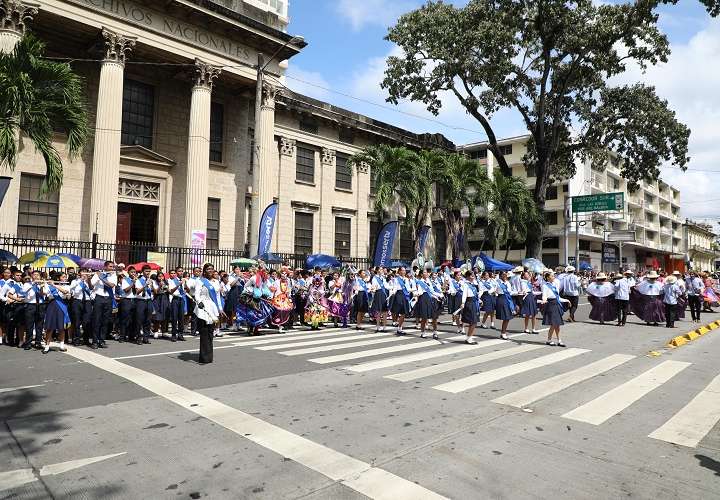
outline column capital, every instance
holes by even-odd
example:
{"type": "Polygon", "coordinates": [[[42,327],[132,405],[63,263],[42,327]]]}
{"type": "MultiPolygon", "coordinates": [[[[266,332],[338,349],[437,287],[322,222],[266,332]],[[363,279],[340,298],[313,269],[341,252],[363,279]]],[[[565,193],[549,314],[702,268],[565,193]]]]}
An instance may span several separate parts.
{"type": "Polygon", "coordinates": [[[221,71],[221,68],[206,63],[197,58],[195,60],[195,86],[202,87],[209,89],[212,89],[214,81],[219,75],[221,71]]]}
{"type": "Polygon", "coordinates": [[[280,148],[280,154],[284,156],[289,156],[291,157],[295,155],[296,147],[296,140],[285,137],[280,137],[279,150],[280,148]]]}
{"type": "Polygon", "coordinates": [[[362,161],[356,164],[359,173],[368,173],[369,169],[369,164],[366,162],[362,161]]]}
{"type": "Polygon", "coordinates": [[[37,15],[39,7],[37,4],[16,0],[0,0],[0,20],[2,23],[0,29],[15,32],[22,36],[25,32],[26,28],[26,23],[32,21],[33,16],[37,15]]]}
{"type": "Polygon", "coordinates": [[[263,81],[262,86],[262,106],[265,107],[274,109],[275,104],[275,100],[277,96],[281,91],[280,87],[271,83],[267,81],[263,81]]]}
{"type": "Polygon", "coordinates": [[[116,62],[124,65],[127,55],[133,48],[136,42],[136,38],[120,34],[103,27],[101,32],[104,42],[104,61],[116,62]]]}
{"type": "Polygon", "coordinates": [[[323,147],[321,153],[321,163],[327,165],[334,165],[335,159],[336,151],[323,147]]]}

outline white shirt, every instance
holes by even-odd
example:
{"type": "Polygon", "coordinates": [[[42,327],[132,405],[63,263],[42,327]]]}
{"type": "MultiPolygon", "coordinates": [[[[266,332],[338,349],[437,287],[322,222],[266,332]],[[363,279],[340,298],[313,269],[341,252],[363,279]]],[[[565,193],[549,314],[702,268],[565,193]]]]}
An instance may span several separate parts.
{"type": "MultiPolygon", "coordinates": [[[[193,295],[196,304],[194,312],[197,318],[209,323],[213,323],[219,320],[219,306],[211,298],[210,292],[203,282],[198,279],[195,279],[193,285],[194,290],[193,295]],[[203,307],[198,307],[201,303],[203,307]]],[[[213,280],[208,280],[209,284],[214,287],[218,302],[220,299],[220,293],[219,284],[213,280]]]]}
{"type": "Polygon", "coordinates": [[[615,298],[619,300],[629,300],[630,296],[630,289],[634,284],[634,280],[631,278],[623,277],[615,282],[615,298]]]}
{"type": "Polygon", "coordinates": [[[110,286],[113,290],[117,284],[117,274],[114,272],[101,272],[100,275],[94,274],[91,279],[91,283],[94,292],[96,296],[108,297],[109,295],[102,280],[101,281],[100,276],[106,276],[105,280],[110,286]]]}
{"type": "Polygon", "coordinates": [[[143,300],[152,300],[153,291],[155,291],[157,287],[155,285],[152,279],[141,276],[135,282],[135,298],[143,300]],[[145,283],[143,286],[143,281],[145,283]]]}
{"type": "Polygon", "coordinates": [[[91,300],[94,298],[93,291],[84,279],[78,278],[71,282],[69,289],[72,297],[74,299],[82,301],[84,297],[87,300],[91,300]],[[83,288],[82,284],[85,283],[84,288],[83,288]]]}
{"type": "MultiPolygon", "coordinates": [[[[550,287],[548,283],[543,283],[542,288],[542,302],[546,302],[549,300],[557,300],[558,298],[550,287]]],[[[559,290],[558,293],[559,295],[559,290]]]]}
{"type": "Polygon", "coordinates": [[[35,303],[44,303],[48,301],[50,297],[50,292],[48,284],[42,285],[36,285],[32,282],[28,283],[24,283],[22,288],[26,295],[25,302],[30,304],[35,303]],[[37,288],[40,293],[39,295],[36,295],[35,288],[37,288]]]}
{"type": "Polygon", "coordinates": [[[129,277],[124,277],[119,284],[122,289],[124,294],[124,298],[131,299],[136,298],[135,287],[136,283],[129,277]]]}
{"type": "Polygon", "coordinates": [[[696,296],[702,294],[705,288],[702,279],[696,276],[697,277],[689,277],[685,279],[686,286],[688,295],[696,296]]]}
{"type": "Polygon", "coordinates": [[[580,284],[578,277],[573,273],[565,273],[560,281],[562,290],[561,291],[563,295],[572,296],[579,296],[579,292],[580,284]]]}

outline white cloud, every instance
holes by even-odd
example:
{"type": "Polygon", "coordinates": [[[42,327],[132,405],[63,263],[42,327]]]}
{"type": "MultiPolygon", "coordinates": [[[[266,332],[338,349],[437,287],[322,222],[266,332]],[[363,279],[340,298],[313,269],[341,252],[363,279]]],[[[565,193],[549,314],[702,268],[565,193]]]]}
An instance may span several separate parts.
{"type": "Polygon", "coordinates": [[[337,0],[336,9],[339,14],[348,21],[354,30],[357,31],[368,25],[379,25],[383,27],[388,27],[394,24],[397,19],[401,14],[410,10],[414,5],[412,2],[400,0],[337,0]]]}

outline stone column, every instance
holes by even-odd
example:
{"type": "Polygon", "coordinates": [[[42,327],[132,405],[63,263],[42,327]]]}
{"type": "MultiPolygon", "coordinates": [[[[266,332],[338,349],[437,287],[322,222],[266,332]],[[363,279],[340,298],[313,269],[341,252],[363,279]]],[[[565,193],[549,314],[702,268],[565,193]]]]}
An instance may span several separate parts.
{"type": "Polygon", "coordinates": [[[206,231],[207,220],[209,162],[210,121],[211,109],[211,95],[213,82],[220,73],[220,69],[196,59],[195,64],[196,77],[191,96],[187,169],[187,180],[185,196],[185,244],[190,247],[192,238],[192,230],[206,231]]]}
{"type": "Polygon", "coordinates": [[[260,108],[260,116],[256,117],[255,130],[255,145],[258,149],[259,160],[253,171],[253,195],[251,215],[250,248],[251,257],[257,253],[259,223],[263,212],[276,196],[277,186],[277,179],[273,179],[273,157],[276,148],[274,138],[275,112],[275,99],[280,89],[267,82],[263,82],[262,95],[262,102],[260,108]]]}
{"type": "Polygon", "coordinates": [[[92,172],[89,236],[97,233],[99,242],[114,242],[116,237],[120,153],[121,138],[124,67],[127,54],[135,44],[135,38],[124,36],[103,28],[102,32],[105,48],[105,55],[101,64],[96,114],[92,172]]]}
{"type": "MultiPolygon", "coordinates": [[[[38,11],[38,5],[14,0],[0,0],[0,53],[10,53],[25,33],[26,25],[38,11]]],[[[20,169],[12,171],[8,168],[0,168],[0,175],[12,177],[3,201],[0,205],[0,234],[10,234],[15,235],[17,230],[20,178],[20,169]]],[[[19,139],[18,134],[15,139],[19,139]]]]}

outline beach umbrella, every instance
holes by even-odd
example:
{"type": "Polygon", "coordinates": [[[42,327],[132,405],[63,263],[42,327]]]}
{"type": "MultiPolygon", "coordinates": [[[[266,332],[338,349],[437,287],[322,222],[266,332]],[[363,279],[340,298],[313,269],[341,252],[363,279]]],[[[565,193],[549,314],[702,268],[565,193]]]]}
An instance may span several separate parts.
{"type": "Polygon", "coordinates": [[[132,267],[134,267],[137,271],[141,271],[144,266],[149,266],[151,270],[156,271],[160,270],[161,268],[162,267],[157,264],[149,262],[139,262],[137,263],[128,265],[127,268],[132,267]]]}
{"type": "Polygon", "coordinates": [[[63,253],[60,253],[54,254],[63,257],[69,258],[70,259],[78,265],[83,258],[81,256],[74,254],[61,252],[63,253]]]}
{"type": "Polygon", "coordinates": [[[70,267],[76,267],[77,263],[70,258],[58,255],[51,255],[47,256],[42,256],[35,261],[28,264],[35,268],[53,268],[64,269],[70,267]]]}
{"type": "Polygon", "coordinates": [[[592,271],[592,265],[589,263],[584,261],[580,263],[579,268],[582,271],[592,271]]]}
{"type": "Polygon", "coordinates": [[[84,258],[80,260],[79,265],[82,267],[88,268],[92,270],[102,270],[104,267],[104,261],[99,259],[84,258]]]}
{"type": "Polygon", "coordinates": [[[313,269],[314,267],[325,268],[338,268],[342,266],[339,260],[333,256],[328,255],[324,254],[311,254],[306,259],[306,269],[313,269]]]}
{"type": "Polygon", "coordinates": [[[17,261],[17,256],[15,255],[11,252],[7,250],[0,249],[0,262],[13,263],[17,261]]]}
{"type": "Polygon", "coordinates": [[[270,252],[265,252],[254,257],[255,260],[261,260],[267,264],[279,264],[283,262],[283,259],[276,255],[270,252]]]}
{"type": "Polygon", "coordinates": [[[247,269],[252,266],[257,265],[257,261],[252,259],[246,258],[238,258],[230,262],[230,267],[238,266],[243,269],[247,269]]]}
{"type": "Polygon", "coordinates": [[[18,263],[25,265],[30,264],[35,261],[36,261],[41,257],[51,255],[47,252],[43,251],[33,251],[25,254],[18,258],[18,263]]]}
{"type": "Polygon", "coordinates": [[[522,261],[523,267],[534,273],[542,273],[545,268],[544,264],[539,260],[535,258],[527,258],[522,261]]]}

